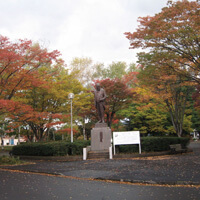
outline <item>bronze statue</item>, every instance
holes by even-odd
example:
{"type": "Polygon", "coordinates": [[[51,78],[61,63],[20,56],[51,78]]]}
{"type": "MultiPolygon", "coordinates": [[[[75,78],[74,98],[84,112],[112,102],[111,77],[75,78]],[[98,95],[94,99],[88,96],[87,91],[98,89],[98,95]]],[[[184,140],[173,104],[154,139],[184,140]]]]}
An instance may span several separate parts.
{"type": "Polygon", "coordinates": [[[99,119],[99,123],[105,123],[104,117],[105,105],[106,94],[104,89],[100,87],[100,85],[98,82],[96,85],[96,90],[94,92],[95,103],[95,107],[96,107],[99,119]]]}

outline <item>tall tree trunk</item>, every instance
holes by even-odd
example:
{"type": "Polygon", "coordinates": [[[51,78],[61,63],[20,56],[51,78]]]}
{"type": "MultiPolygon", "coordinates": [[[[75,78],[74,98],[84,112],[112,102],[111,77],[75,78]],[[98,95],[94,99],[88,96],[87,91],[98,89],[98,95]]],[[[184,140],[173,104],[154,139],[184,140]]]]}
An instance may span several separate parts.
{"type": "Polygon", "coordinates": [[[110,116],[108,112],[107,117],[107,121],[108,127],[110,127],[111,129],[112,121],[114,117],[115,112],[111,112],[110,116]]]}
{"type": "Polygon", "coordinates": [[[187,92],[185,97],[183,99],[179,99],[177,98],[181,98],[176,96],[173,103],[170,103],[169,100],[167,100],[165,101],[169,111],[172,123],[176,133],[178,137],[182,137],[183,127],[184,117],[185,113],[185,109],[187,100],[188,92],[187,92]],[[180,102],[181,100],[181,104],[180,102]]]}

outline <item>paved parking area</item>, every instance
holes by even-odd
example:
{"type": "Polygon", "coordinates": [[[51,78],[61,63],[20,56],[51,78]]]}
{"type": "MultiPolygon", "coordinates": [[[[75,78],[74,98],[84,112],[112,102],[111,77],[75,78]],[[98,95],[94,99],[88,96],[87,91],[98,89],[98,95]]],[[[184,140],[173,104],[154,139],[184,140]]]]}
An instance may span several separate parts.
{"type": "Polygon", "coordinates": [[[156,156],[148,157],[130,158],[124,159],[102,160],[71,161],[65,162],[34,161],[33,160],[34,164],[23,165],[17,166],[5,166],[1,168],[41,173],[58,174],[66,176],[70,176],[82,178],[87,178],[108,180],[112,180],[128,182],[141,183],[164,184],[169,184],[174,185],[178,184],[183,185],[200,185],[200,142],[194,142],[189,145],[194,151],[191,153],[172,155],[156,156]]]}

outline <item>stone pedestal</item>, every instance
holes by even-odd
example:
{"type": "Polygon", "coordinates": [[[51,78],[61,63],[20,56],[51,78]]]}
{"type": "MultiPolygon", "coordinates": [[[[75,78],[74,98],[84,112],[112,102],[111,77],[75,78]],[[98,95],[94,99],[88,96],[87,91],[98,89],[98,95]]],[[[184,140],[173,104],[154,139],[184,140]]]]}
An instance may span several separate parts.
{"type": "Polygon", "coordinates": [[[106,150],[108,151],[111,146],[111,130],[107,125],[106,123],[96,123],[94,128],[91,131],[91,151],[102,151],[106,150]]]}

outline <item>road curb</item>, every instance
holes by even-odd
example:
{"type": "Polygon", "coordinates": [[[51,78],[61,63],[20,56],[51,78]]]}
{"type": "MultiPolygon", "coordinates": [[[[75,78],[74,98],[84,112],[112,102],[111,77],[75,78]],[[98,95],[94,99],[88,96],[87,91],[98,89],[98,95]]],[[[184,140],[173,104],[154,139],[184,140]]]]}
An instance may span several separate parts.
{"type": "Polygon", "coordinates": [[[155,181],[149,180],[151,181],[141,180],[122,179],[116,178],[109,179],[111,178],[104,178],[100,177],[96,178],[88,178],[78,177],[68,176],[60,173],[52,172],[48,172],[29,170],[19,170],[11,169],[4,167],[0,167],[0,169],[5,170],[17,172],[24,173],[31,173],[43,175],[61,176],[65,178],[83,179],[86,180],[103,181],[107,182],[109,181],[117,183],[129,184],[136,184],[140,185],[141,184],[145,185],[158,186],[170,186],[193,187],[191,186],[200,188],[200,182],[182,181],[155,181]]]}
{"type": "Polygon", "coordinates": [[[117,182],[122,183],[122,182],[125,183],[143,184],[152,185],[160,185],[167,186],[165,185],[174,186],[195,186],[200,187],[200,182],[183,181],[153,181],[139,180],[123,179],[109,179],[98,177],[100,178],[95,178],[96,180],[109,181],[117,182]]]}

